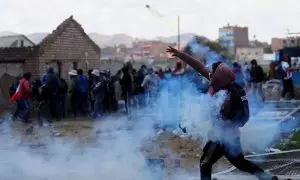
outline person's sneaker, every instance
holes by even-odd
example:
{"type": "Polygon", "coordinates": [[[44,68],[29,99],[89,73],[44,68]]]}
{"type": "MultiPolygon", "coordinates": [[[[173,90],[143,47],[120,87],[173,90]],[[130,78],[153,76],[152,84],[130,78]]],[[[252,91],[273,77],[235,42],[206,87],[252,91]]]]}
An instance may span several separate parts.
{"type": "Polygon", "coordinates": [[[165,130],[160,129],[157,133],[157,135],[159,135],[165,132],[163,131],[165,130]]]}
{"type": "Polygon", "coordinates": [[[291,103],[296,103],[296,99],[291,99],[291,103]]]}
{"type": "Polygon", "coordinates": [[[284,98],[280,98],[279,102],[280,100],[280,102],[284,101],[284,98]]]}

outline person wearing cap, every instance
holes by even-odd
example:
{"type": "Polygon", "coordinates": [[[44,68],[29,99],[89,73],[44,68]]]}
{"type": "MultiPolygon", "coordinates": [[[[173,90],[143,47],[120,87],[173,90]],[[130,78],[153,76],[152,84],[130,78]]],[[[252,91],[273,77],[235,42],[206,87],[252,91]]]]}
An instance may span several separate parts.
{"type": "Polygon", "coordinates": [[[153,68],[149,68],[148,71],[148,73],[144,79],[142,84],[140,85],[145,88],[146,95],[148,100],[146,101],[148,102],[147,104],[153,105],[154,101],[157,96],[158,91],[160,83],[160,79],[156,73],[155,75],[153,68]]]}
{"type": "Polygon", "coordinates": [[[91,92],[95,101],[93,110],[94,110],[91,115],[93,119],[94,118],[97,118],[103,116],[103,102],[105,94],[105,79],[103,75],[100,75],[100,74],[99,70],[95,69],[91,72],[91,73],[93,77],[93,81],[92,92],[91,92]]]}
{"type": "Polygon", "coordinates": [[[77,72],[76,70],[72,70],[68,73],[70,76],[71,84],[69,92],[70,92],[71,96],[71,107],[74,118],[78,117],[77,116],[77,106],[78,102],[77,99],[78,93],[76,89],[77,72]]]}
{"type": "Polygon", "coordinates": [[[290,67],[289,63],[286,61],[282,61],[281,64],[281,66],[283,74],[282,79],[283,85],[283,89],[282,91],[280,100],[283,101],[287,93],[289,93],[293,101],[295,97],[294,89],[294,86],[292,76],[292,69],[290,67]]]}

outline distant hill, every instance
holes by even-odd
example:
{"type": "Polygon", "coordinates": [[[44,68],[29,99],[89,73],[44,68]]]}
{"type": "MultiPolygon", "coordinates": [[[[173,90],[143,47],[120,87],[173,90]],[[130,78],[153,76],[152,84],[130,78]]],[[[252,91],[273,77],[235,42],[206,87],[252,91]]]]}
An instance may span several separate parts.
{"type": "Polygon", "coordinates": [[[0,31],[0,36],[8,36],[15,35],[19,35],[19,33],[17,33],[9,31],[2,31],[1,33],[0,31]]]}
{"type": "Polygon", "coordinates": [[[30,40],[36,44],[38,44],[50,33],[35,33],[31,34],[27,35],[27,36],[30,40]]]}
{"type": "MultiPolygon", "coordinates": [[[[127,46],[127,47],[131,47],[133,41],[137,38],[124,34],[106,35],[95,33],[90,33],[89,36],[95,43],[101,47],[114,46],[118,44],[123,44],[127,46]]],[[[38,44],[50,33],[33,33],[31,34],[27,34],[26,36],[32,41],[36,44],[38,44]]],[[[196,34],[190,33],[186,33],[188,34],[181,34],[180,38],[181,44],[180,42],[181,46],[185,46],[187,42],[193,38],[196,34]]],[[[167,37],[159,36],[154,38],[156,40],[160,40],[164,42],[171,43],[177,43],[177,36],[171,36],[167,37]]],[[[2,31],[4,32],[0,32],[0,36],[16,35],[20,33],[18,33],[7,31],[2,31]]]]}
{"type": "MultiPolygon", "coordinates": [[[[132,47],[132,43],[136,38],[130,36],[125,34],[107,35],[103,35],[96,33],[92,33],[88,35],[90,36],[90,38],[94,40],[100,47],[111,46],[113,46],[117,44],[124,44],[128,47],[132,47]]],[[[180,42],[181,46],[182,46],[186,45],[196,34],[189,33],[187,34],[181,34],[180,38],[181,44],[180,42]]],[[[178,37],[176,36],[172,36],[166,37],[161,36],[153,38],[156,40],[160,40],[164,42],[171,43],[177,43],[178,39],[177,41],[178,37]]]]}
{"type": "Polygon", "coordinates": [[[131,47],[132,43],[134,39],[134,38],[125,34],[108,35],[104,35],[96,33],[90,33],[89,35],[91,39],[95,41],[95,43],[99,45],[100,47],[113,46],[117,44],[123,44],[127,46],[127,47],[131,47]]]}
{"type": "MultiPolygon", "coordinates": [[[[181,34],[180,38],[180,42],[181,46],[184,46],[195,36],[197,35],[193,33],[188,33],[186,34],[181,34]]],[[[157,37],[154,39],[160,40],[164,42],[171,43],[177,43],[178,41],[178,36],[173,36],[165,37],[159,36],[161,37],[157,37]]]]}

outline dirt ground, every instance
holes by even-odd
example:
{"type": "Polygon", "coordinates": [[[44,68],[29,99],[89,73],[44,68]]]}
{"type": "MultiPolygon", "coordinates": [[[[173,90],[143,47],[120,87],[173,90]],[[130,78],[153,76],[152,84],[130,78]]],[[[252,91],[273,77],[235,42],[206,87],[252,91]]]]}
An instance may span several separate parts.
{"type": "MultiPolygon", "coordinates": [[[[183,169],[190,173],[199,174],[199,162],[201,155],[201,144],[200,140],[193,139],[186,137],[182,137],[171,132],[164,132],[153,138],[145,139],[142,146],[141,150],[147,158],[163,159],[165,163],[165,168],[170,172],[176,171],[176,169],[183,169]]],[[[21,144],[30,144],[36,146],[43,146],[43,138],[54,138],[64,140],[71,140],[81,146],[91,145],[97,142],[97,134],[101,132],[94,128],[96,123],[93,120],[84,120],[69,120],[60,122],[56,122],[54,128],[44,127],[40,128],[36,125],[32,126],[35,128],[27,128],[29,127],[20,122],[14,122],[11,124],[12,130],[11,138],[19,139],[21,144]]],[[[225,170],[231,167],[225,159],[222,159],[215,165],[214,170],[219,171],[225,170]]]]}

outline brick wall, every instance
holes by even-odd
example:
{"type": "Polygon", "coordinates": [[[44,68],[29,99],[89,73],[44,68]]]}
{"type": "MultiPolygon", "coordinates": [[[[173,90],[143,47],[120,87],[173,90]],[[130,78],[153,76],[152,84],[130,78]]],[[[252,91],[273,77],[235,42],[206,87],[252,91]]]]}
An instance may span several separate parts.
{"type": "Polygon", "coordinates": [[[100,65],[100,53],[97,52],[86,37],[82,33],[75,23],[70,23],[61,34],[54,39],[52,43],[47,45],[43,53],[39,58],[39,75],[43,74],[46,70],[50,66],[56,69],[57,65],[56,61],[61,61],[61,69],[62,77],[68,78],[68,73],[73,67],[73,62],[76,62],[78,69],[86,70],[86,62],[87,64],[87,69],[101,66],[100,65]]]}
{"type": "Polygon", "coordinates": [[[24,74],[25,72],[29,72],[32,73],[32,78],[38,78],[40,76],[39,65],[38,57],[31,57],[27,59],[26,60],[23,66],[23,70],[24,74]]]}

